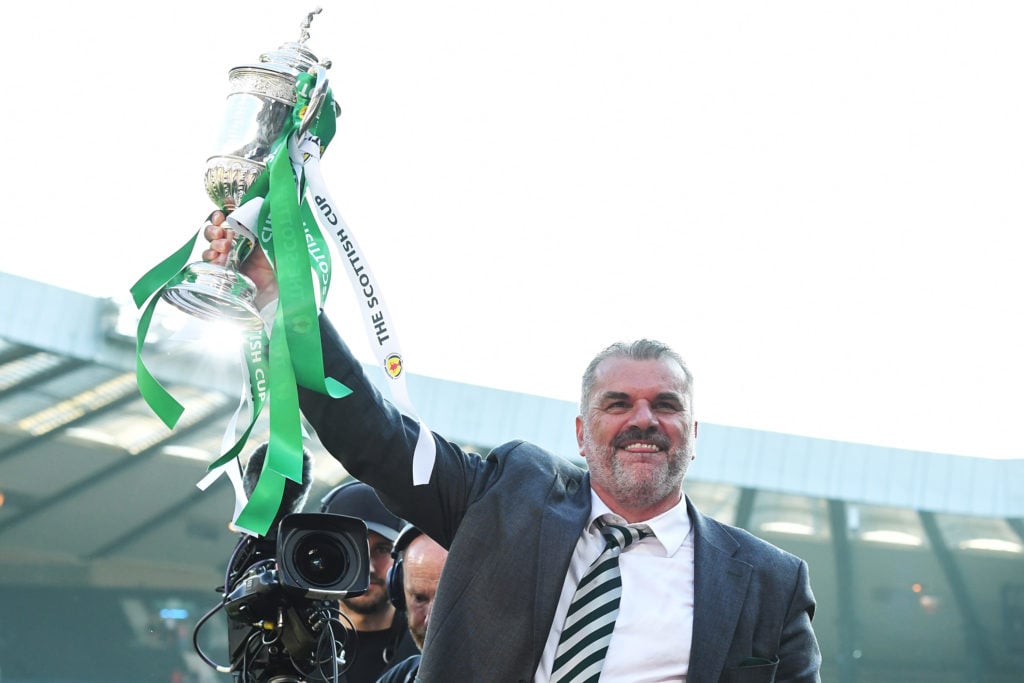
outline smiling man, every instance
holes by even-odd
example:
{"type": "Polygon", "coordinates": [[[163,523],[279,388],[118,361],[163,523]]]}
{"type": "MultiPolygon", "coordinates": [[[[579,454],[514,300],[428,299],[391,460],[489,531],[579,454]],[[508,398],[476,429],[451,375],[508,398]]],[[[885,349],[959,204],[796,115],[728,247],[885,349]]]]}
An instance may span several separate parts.
{"type": "MultiPolygon", "coordinates": [[[[704,516],[683,493],[683,479],[695,453],[697,426],[693,413],[693,379],[681,358],[666,345],[648,340],[613,345],[599,354],[584,373],[576,434],[588,471],[529,443],[513,440],[480,457],[433,433],[436,454],[427,484],[413,484],[413,457],[421,426],[382,398],[327,319],[320,316],[325,372],[354,391],[340,400],[300,388],[302,409],[328,451],[354,476],[374,487],[387,507],[450,550],[437,590],[417,680],[422,681],[663,681],[770,683],[819,681],[820,654],[811,624],[815,606],[805,562],[747,533],[704,516]]],[[[273,270],[258,246],[243,267],[260,292],[259,306],[269,305],[277,295],[273,270]]],[[[222,263],[231,245],[218,212],[204,231],[210,245],[203,258],[222,263]]],[[[512,324],[503,334],[534,334],[531,330],[512,324]]]]}
{"type": "Polygon", "coordinates": [[[591,474],[591,486],[604,502],[628,521],[640,521],[656,516],[680,502],[683,477],[695,455],[696,424],[692,412],[692,379],[681,358],[664,346],[646,339],[632,345],[616,344],[606,349],[592,361],[584,375],[581,414],[576,421],[577,439],[591,474]]]}

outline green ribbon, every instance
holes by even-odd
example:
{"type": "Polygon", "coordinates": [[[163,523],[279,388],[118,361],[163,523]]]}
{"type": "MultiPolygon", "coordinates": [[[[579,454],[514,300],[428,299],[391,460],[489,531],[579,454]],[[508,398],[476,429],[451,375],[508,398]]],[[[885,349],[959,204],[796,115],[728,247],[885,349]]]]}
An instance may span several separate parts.
{"type": "MultiPolygon", "coordinates": [[[[273,146],[267,168],[249,189],[241,202],[257,197],[265,197],[254,232],[276,272],[279,290],[279,302],[272,328],[274,344],[269,346],[262,329],[248,336],[246,358],[252,402],[251,420],[240,438],[208,467],[212,470],[238,456],[245,444],[264,405],[269,407],[270,432],[266,461],[248,501],[235,521],[238,526],[261,535],[266,534],[280,506],[286,478],[301,483],[303,463],[302,430],[297,390],[299,385],[338,399],[351,393],[350,389],[324,373],[317,308],[310,271],[317,275],[321,304],[329,291],[331,266],[329,249],[306,201],[299,202],[303,180],[295,174],[289,159],[288,141],[303,118],[312,86],[311,74],[299,74],[296,87],[298,97],[292,115],[273,146]]],[[[182,282],[186,265],[199,233],[141,278],[131,289],[137,308],[150,301],[139,321],[136,350],[138,384],[144,399],[168,427],[173,429],[184,409],[148,370],[140,357],[154,308],[165,288],[182,282]]],[[[337,131],[332,93],[328,89],[310,133],[319,138],[323,150],[337,131]]]]}
{"type": "Polygon", "coordinates": [[[267,357],[268,337],[262,328],[248,332],[243,350],[248,371],[248,382],[253,418],[239,439],[225,452],[208,467],[208,471],[219,467],[238,456],[248,439],[255,424],[255,417],[261,413],[268,395],[267,380],[270,374],[270,365],[267,357]]]}
{"type": "MultiPolygon", "coordinates": [[[[141,394],[154,412],[169,429],[173,429],[184,410],[184,408],[149,371],[142,360],[142,350],[151,322],[155,306],[160,297],[153,297],[147,307],[142,313],[138,324],[136,342],[136,369],[137,381],[141,394]]],[[[178,281],[182,278],[179,270],[178,281]]]]}
{"type": "Polygon", "coordinates": [[[325,239],[320,231],[312,210],[305,195],[299,208],[306,233],[307,245],[309,256],[309,264],[319,285],[320,293],[320,301],[325,301],[330,290],[331,280],[333,270],[330,250],[325,239]]]}
{"type": "Polygon", "coordinates": [[[131,287],[130,292],[138,309],[147,301],[150,302],[140,317],[136,335],[136,367],[137,381],[141,394],[153,411],[169,429],[173,429],[184,410],[182,406],[149,371],[142,360],[142,350],[151,322],[155,306],[159,299],[154,293],[163,291],[165,287],[180,283],[184,278],[184,268],[198,238],[198,231],[187,242],[170,256],[153,267],[131,287]]]}
{"type": "MultiPolygon", "coordinates": [[[[298,197],[299,179],[295,176],[286,145],[294,127],[289,125],[275,144],[276,150],[265,173],[269,180],[259,223],[258,239],[275,268],[279,291],[279,299],[272,332],[273,343],[270,347],[270,434],[265,465],[248,504],[236,520],[239,526],[264,534],[277,513],[285,478],[301,483],[303,458],[302,433],[296,386],[302,386],[339,399],[352,392],[337,380],[325,376],[316,302],[310,275],[313,258],[307,245],[306,233],[325,244],[315,223],[303,225],[298,197]],[[265,229],[264,210],[270,222],[270,230],[265,229]]],[[[328,117],[333,119],[333,105],[328,117]]]]}
{"type": "Polygon", "coordinates": [[[300,420],[296,385],[282,316],[277,314],[274,321],[272,337],[276,340],[269,350],[270,406],[270,433],[267,452],[263,467],[247,503],[236,519],[236,525],[262,535],[266,534],[280,507],[286,478],[301,483],[303,458],[302,449],[302,430],[300,420]]]}

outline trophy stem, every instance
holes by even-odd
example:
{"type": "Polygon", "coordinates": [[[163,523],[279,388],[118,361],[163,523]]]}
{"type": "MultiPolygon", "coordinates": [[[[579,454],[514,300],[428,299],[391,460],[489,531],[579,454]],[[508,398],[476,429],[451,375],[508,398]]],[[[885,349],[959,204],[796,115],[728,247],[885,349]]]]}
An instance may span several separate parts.
{"type": "Polygon", "coordinates": [[[255,244],[255,237],[248,234],[248,230],[243,226],[235,222],[231,222],[231,227],[235,232],[230,250],[228,251],[225,268],[232,271],[238,271],[241,263],[247,258],[252,251],[255,244]]]}
{"type": "Polygon", "coordinates": [[[184,281],[165,289],[163,296],[164,300],[190,315],[209,321],[223,320],[247,329],[260,329],[264,324],[255,305],[256,287],[248,277],[231,268],[203,262],[195,262],[186,267],[184,281]]]}

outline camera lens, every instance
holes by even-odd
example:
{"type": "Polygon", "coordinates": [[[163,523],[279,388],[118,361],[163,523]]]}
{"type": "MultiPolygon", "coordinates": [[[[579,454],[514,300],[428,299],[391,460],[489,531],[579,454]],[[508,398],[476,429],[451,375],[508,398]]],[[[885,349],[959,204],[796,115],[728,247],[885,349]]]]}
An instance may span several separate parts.
{"type": "Polygon", "coordinates": [[[313,533],[307,535],[296,544],[293,558],[296,571],[310,584],[320,586],[329,586],[339,581],[347,569],[347,559],[344,549],[335,538],[323,533],[313,533]]]}
{"type": "Polygon", "coordinates": [[[313,599],[338,599],[350,595],[360,595],[367,590],[370,572],[366,525],[361,519],[327,513],[291,513],[281,520],[276,544],[280,583],[285,590],[313,599]]]}

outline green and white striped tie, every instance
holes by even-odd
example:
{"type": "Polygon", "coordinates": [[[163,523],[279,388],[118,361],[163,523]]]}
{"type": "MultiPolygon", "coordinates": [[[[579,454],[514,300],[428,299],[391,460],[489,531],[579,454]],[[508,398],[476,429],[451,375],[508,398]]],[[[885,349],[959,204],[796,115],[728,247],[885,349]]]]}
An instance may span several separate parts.
{"type": "Polygon", "coordinates": [[[558,683],[580,683],[598,681],[617,617],[621,593],[621,579],[618,562],[622,549],[651,534],[649,529],[606,524],[598,520],[607,546],[581,578],[571,602],[555,655],[551,680],[558,683]]]}

